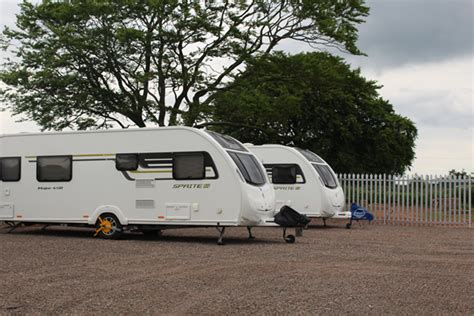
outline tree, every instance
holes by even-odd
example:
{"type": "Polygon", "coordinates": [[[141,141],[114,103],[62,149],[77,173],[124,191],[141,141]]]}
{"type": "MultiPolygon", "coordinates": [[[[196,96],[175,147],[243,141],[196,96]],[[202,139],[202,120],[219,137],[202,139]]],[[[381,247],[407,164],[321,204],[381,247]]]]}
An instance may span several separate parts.
{"type": "Polygon", "coordinates": [[[456,169],[452,169],[449,171],[449,175],[451,176],[458,177],[467,177],[468,175],[468,173],[463,169],[460,171],[454,170],[456,169]]]}
{"type": "Polygon", "coordinates": [[[274,143],[301,147],[309,149],[319,154],[331,164],[337,172],[366,173],[403,173],[413,160],[417,130],[410,120],[395,113],[391,104],[379,96],[377,83],[361,77],[360,70],[353,70],[340,58],[324,53],[311,53],[288,56],[280,52],[269,56],[255,59],[248,63],[247,69],[229,85],[227,90],[215,96],[212,110],[207,123],[200,124],[233,136],[244,142],[249,142],[257,144],[274,143]]]}
{"type": "Polygon", "coordinates": [[[46,129],[60,130],[65,128],[80,129],[108,127],[115,124],[125,127],[132,125],[142,127],[148,124],[163,126],[181,124],[192,125],[201,120],[202,114],[213,99],[214,92],[223,88],[231,75],[235,75],[251,56],[269,54],[282,40],[298,40],[313,46],[331,46],[356,54],[360,53],[355,44],[357,40],[357,26],[369,14],[363,0],[337,1],[333,0],[231,1],[159,0],[130,1],[126,0],[103,1],[99,0],[63,1],[46,0],[36,5],[25,0],[17,17],[17,28],[3,30],[3,46],[13,58],[6,61],[0,73],[0,79],[7,87],[0,92],[0,98],[14,114],[22,114],[46,129]]]}

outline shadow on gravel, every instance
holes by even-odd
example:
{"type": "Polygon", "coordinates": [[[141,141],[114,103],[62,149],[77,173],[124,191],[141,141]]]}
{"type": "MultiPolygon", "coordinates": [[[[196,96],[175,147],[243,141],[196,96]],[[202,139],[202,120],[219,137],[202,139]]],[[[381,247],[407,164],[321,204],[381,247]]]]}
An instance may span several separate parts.
{"type": "Polygon", "coordinates": [[[310,224],[307,229],[311,230],[312,229],[346,229],[345,227],[339,226],[341,227],[337,226],[327,225],[327,226],[315,224],[310,224]]]}
{"type": "MultiPolygon", "coordinates": [[[[327,226],[321,225],[317,225],[310,224],[307,229],[310,230],[314,229],[317,230],[321,229],[324,230],[328,229],[328,230],[332,229],[343,230],[347,230],[347,229],[344,223],[344,225],[325,225],[327,226]]],[[[363,229],[369,227],[374,226],[374,224],[363,223],[359,223],[355,222],[351,225],[353,226],[349,229],[354,229],[361,228],[363,229]]]]}
{"type": "MultiPolygon", "coordinates": [[[[44,230],[43,231],[41,226],[36,227],[32,226],[18,228],[10,234],[15,235],[40,236],[52,236],[60,238],[71,238],[92,239],[101,240],[101,239],[93,237],[95,230],[88,228],[70,228],[64,229],[55,227],[51,227],[44,230]]],[[[131,241],[180,243],[217,244],[217,232],[215,236],[178,235],[167,235],[167,231],[164,231],[163,235],[155,238],[146,236],[140,233],[126,233],[118,240],[131,241]]],[[[257,238],[252,240],[245,238],[239,238],[234,236],[224,237],[224,244],[272,244],[285,243],[283,239],[279,240],[279,239],[270,240],[257,238]]],[[[2,227],[0,229],[0,234],[8,234],[8,228],[2,227]]],[[[209,231],[213,228],[189,228],[195,230],[199,229],[203,231],[207,230],[209,231]]]]}
{"type": "MultiPolygon", "coordinates": [[[[155,239],[148,238],[142,237],[134,239],[136,240],[153,241],[157,241],[169,243],[188,243],[211,244],[217,244],[217,237],[205,236],[165,236],[165,235],[155,239]]],[[[224,236],[224,245],[234,245],[257,244],[269,244],[284,243],[283,239],[281,239],[281,243],[279,240],[266,240],[257,238],[252,240],[245,238],[239,238],[233,237],[225,238],[224,236]]]]}

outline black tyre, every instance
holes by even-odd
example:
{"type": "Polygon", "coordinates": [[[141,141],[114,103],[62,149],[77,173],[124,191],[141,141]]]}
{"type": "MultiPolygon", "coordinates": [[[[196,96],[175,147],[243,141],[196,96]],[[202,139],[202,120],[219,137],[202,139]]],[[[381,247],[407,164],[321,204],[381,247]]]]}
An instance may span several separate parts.
{"type": "Polygon", "coordinates": [[[295,242],[296,239],[294,235],[288,235],[287,237],[286,235],[285,241],[288,243],[295,243],[295,242]]]}
{"type": "Polygon", "coordinates": [[[352,223],[347,223],[346,226],[347,229],[350,229],[352,225],[350,224],[352,223]]]}
{"type": "Polygon", "coordinates": [[[96,228],[97,236],[104,239],[118,239],[122,236],[123,232],[123,227],[118,219],[115,215],[111,214],[102,214],[98,219],[96,223],[96,228]]]}

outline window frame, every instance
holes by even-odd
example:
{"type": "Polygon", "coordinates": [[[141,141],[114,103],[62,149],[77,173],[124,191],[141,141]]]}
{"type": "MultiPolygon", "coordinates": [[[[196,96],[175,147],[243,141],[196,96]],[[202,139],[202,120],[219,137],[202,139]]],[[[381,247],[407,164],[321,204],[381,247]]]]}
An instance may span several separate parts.
{"type": "Polygon", "coordinates": [[[172,167],[172,176],[174,180],[181,181],[182,181],[202,180],[206,179],[206,156],[204,152],[175,152],[174,154],[173,152],[172,167]],[[198,154],[202,156],[203,162],[203,166],[202,173],[201,177],[197,178],[181,178],[176,176],[176,157],[183,156],[189,156],[198,155],[198,154]]]}
{"type": "Polygon", "coordinates": [[[212,131],[206,130],[207,134],[211,136],[211,138],[215,140],[220,146],[226,150],[230,150],[248,153],[250,153],[248,149],[236,139],[228,135],[223,134],[212,131]]]}
{"type": "Polygon", "coordinates": [[[258,160],[255,155],[249,152],[242,152],[230,150],[226,150],[232,160],[236,165],[238,169],[238,170],[242,175],[246,183],[250,184],[251,185],[260,187],[268,183],[268,176],[267,176],[265,168],[262,171],[261,165],[260,165],[258,160]],[[256,163],[257,167],[259,167],[259,173],[263,180],[264,181],[260,183],[256,182],[253,182],[252,178],[248,171],[246,166],[239,157],[241,155],[246,155],[251,157],[254,163],[256,163]],[[236,156],[237,161],[235,161],[232,155],[232,154],[236,156]]]}
{"type": "Polygon", "coordinates": [[[297,172],[296,177],[301,176],[301,180],[300,182],[297,178],[297,182],[293,184],[305,184],[306,182],[306,178],[300,165],[296,163],[265,163],[264,166],[265,169],[269,178],[271,174],[271,182],[272,184],[276,184],[278,183],[273,183],[273,167],[275,166],[286,165],[284,166],[294,165],[296,168],[297,172]]]}
{"type": "Polygon", "coordinates": [[[339,187],[340,186],[339,182],[337,178],[332,170],[329,165],[325,164],[312,163],[312,165],[319,177],[321,179],[324,186],[330,189],[335,189],[339,187]],[[320,174],[320,169],[317,167],[323,168],[321,169],[326,168],[326,171],[328,171],[332,179],[332,181],[336,184],[333,186],[331,186],[327,184],[327,180],[322,170],[320,174]]]}
{"type": "Polygon", "coordinates": [[[115,156],[115,166],[118,171],[134,171],[138,169],[139,165],[139,154],[137,153],[117,153],[115,156]],[[119,169],[118,162],[118,156],[126,156],[124,155],[135,156],[136,160],[135,168],[134,169],[120,168],[119,169]]]}
{"type": "Polygon", "coordinates": [[[297,184],[298,168],[299,167],[295,164],[276,164],[272,166],[272,184],[286,184],[290,185],[293,184],[297,184]],[[295,172],[294,181],[290,182],[275,182],[275,180],[274,176],[275,172],[274,173],[275,168],[294,168],[295,170],[295,172]]]}
{"type": "Polygon", "coordinates": [[[148,152],[146,153],[139,153],[138,155],[139,163],[139,167],[145,169],[165,169],[169,168],[172,169],[173,165],[173,152],[148,152]],[[151,162],[146,161],[152,159],[161,159],[160,163],[155,162],[149,163],[151,162]],[[151,164],[162,164],[159,166],[151,166],[151,164]]]}
{"type": "Polygon", "coordinates": [[[21,156],[13,156],[9,157],[1,157],[0,160],[0,181],[7,182],[18,182],[21,180],[22,168],[22,161],[21,156]],[[3,175],[3,171],[2,161],[5,159],[17,159],[18,161],[18,178],[14,180],[4,180],[3,175]]]}
{"type": "Polygon", "coordinates": [[[73,156],[71,155],[51,155],[49,156],[37,156],[36,159],[36,180],[39,182],[71,182],[73,177],[73,156]],[[40,177],[40,169],[41,169],[39,161],[44,158],[68,158],[70,162],[70,165],[69,176],[67,180],[41,180],[40,177]]]}
{"type": "Polygon", "coordinates": [[[325,162],[320,156],[313,152],[307,149],[303,149],[298,147],[295,147],[295,148],[300,154],[304,156],[304,158],[312,163],[325,164],[325,162]]]}
{"type": "MultiPolygon", "coordinates": [[[[215,163],[211,155],[206,151],[183,151],[177,152],[168,151],[164,152],[150,152],[126,153],[114,154],[117,155],[138,155],[138,165],[137,169],[131,170],[121,170],[117,168],[117,163],[115,161],[116,169],[122,173],[127,174],[127,172],[133,172],[139,169],[165,169],[170,171],[170,175],[166,177],[153,178],[156,180],[177,180],[173,177],[174,163],[174,156],[182,154],[191,154],[198,153],[204,155],[204,178],[200,180],[214,180],[219,178],[219,173],[215,163]],[[213,176],[208,175],[208,168],[212,169],[213,176]],[[158,160],[160,161],[153,161],[158,160]]],[[[189,180],[193,180],[191,179],[178,180],[178,181],[189,180]]]]}

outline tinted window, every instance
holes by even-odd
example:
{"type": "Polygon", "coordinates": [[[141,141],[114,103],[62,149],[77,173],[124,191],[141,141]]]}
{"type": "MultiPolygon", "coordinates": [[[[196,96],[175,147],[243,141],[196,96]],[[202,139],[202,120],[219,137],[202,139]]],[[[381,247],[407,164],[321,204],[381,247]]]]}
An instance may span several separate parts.
{"type": "Polygon", "coordinates": [[[165,153],[140,153],[138,159],[139,157],[139,165],[141,168],[152,169],[172,169],[173,163],[173,153],[169,152],[165,153]]]}
{"type": "Polygon", "coordinates": [[[295,164],[288,164],[280,163],[278,164],[264,164],[265,169],[269,177],[274,184],[281,184],[302,183],[306,183],[305,178],[303,173],[299,165],[295,164]],[[293,166],[296,173],[295,178],[295,182],[289,182],[290,181],[288,178],[287,180],[283,179],[277,179],[284,174],[281,173],[292,171],[293,168],[289,168],[293,166]],[[282,168],[291,169],[289,170],[276,170],[277,174],[277,178],[275,181],[273,178],[274,167],[277,167],[277,169],[282,168]],[[289,181],[287,183],[283,181],[289,181]]]}
{"type": "MultiPolygon", "coordinates": [[[[140,168],[145,169],[151,169],[146,172],[156,172],[155,179],[166,179],[168,180],[173,179],[173,173],[175,157],[182,155],[198,155],[203,157],[204,161],[205,179],[218,179],[218,174],[217,169],[209,153],[205,152],[180,152],[176,153],[168,152],[162,152],[160,153],[140,153],[138,156],[138,163],[140,168]]],[[[181,173],[182,167],[181,165],[177,173],[181,173]]],[[[178,161],[179,164],[185,160],[178,161]]],[[[187,176],[182,179],[189,179],[187,176]]]]}
{"type": "Polygon", "coordinates": [[[9,157],[7,158],[1,158],[0,161],[0,180],[7,181],[19,181],[21,176],[21,158],[19,157],[9,157]]]}
{"type": "Polygon", "coordinates": [[[235,139],[227,135],[220,134],[215,132],[207,131],[207,133],[211,136],[223,147],[227,149],[230,149],[240,151],[248,152],[248,150],[241,144],[235,139]]]}
{"type": "Polygon", "coordinates": [[[179,154],[175,154],[174,158],[173,171],[173,178],[178,180],[193,179],[205,179],[205,170],[204,155],[201,153],[181,153],[179,154]]]}
{"type": "Polygon", "coordinates": [[[273,166],[272,171],[272,182],[275,184],[292,184],[296,183],[297,179],[297,169],[295,165],[276,165],[278,166],[273,166]]]}
{"type": "Polygon", "coordinates": [[[37,157],[37,180],[43,182],[55,182],[70,181],[72,178],[72,156],[51,156],[47,157],[37,157]]]}
{"type": "Polygon", "coordinates": [[[294,148],[298,151],[307,159],[312,162],[321,163],[325,163],[319,156],[312,152],[311,151],[299,148],[294,148]]]}
{"type": "Polygon", "coordinates": [[[247,183],[258,185],[266,184],[266,180],[262,169],[260,165],[254,156],[249,154],[244,154],[232,152],[228,152],[231,157],[235,162],[247,183]]]}
{"type": "Polygon", "coordinates": [[[123,171],[136,170],[138,167],[138,155],[136,154],[117,154],[116,157],[116,169],[123,171]]]}
{"type": "Polygon", "coordinates": [[[323,181],[326,187],[332,188],[336,188],[338,186],[337,181],[333,173],[330,168],[326,165],[312,164],[313,166],[317,171],[319,175],[323,181]]]}

